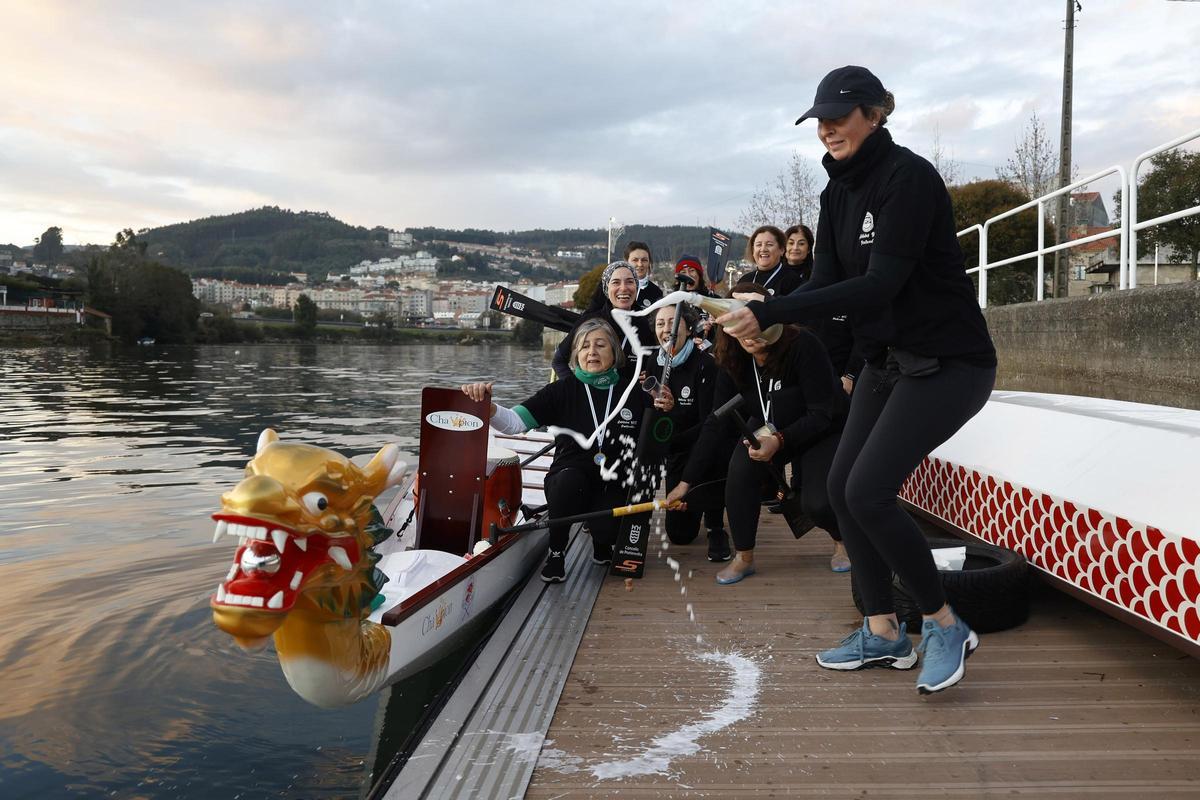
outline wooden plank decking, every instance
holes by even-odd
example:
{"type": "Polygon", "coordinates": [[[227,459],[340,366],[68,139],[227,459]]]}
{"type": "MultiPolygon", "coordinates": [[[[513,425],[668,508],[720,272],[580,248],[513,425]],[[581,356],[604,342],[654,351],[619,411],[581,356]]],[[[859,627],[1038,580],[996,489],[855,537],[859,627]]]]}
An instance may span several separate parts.
{"type": "Polygon", "coordinates": [[[841,673],[819,669],[812,658],[862,622],[851,601],[849,578],[829,571],[830,539],[818,530],[795,542],[778,518],[765,515],[756,556],[759,574],[729,588],[715,585],[703,541],[650,558],[645,579],[628,592],[619,578],[608,578],[597,601],[526,796],[530,798],[685,797],[1138,797],[1200,797],[1200,662],[1039,583],[1030,621],[1016,630],[984,636],[961,684],[941,694],[921,698],[914,689],[917,670],[878,669],[841,673]],[[727,717],[739,717],[736,700],[749,694],[746,669],[739,678],[728,662],[701,660],[702,653],[740,654],[758,667],[758,687],[743,718],[723,727],[710,714],[725,703],[727,717]],[[668,556],[680,562],[681,582],[664,560],[668,556]],[[699,749],[680,756],[693,739],[699,749]]]}

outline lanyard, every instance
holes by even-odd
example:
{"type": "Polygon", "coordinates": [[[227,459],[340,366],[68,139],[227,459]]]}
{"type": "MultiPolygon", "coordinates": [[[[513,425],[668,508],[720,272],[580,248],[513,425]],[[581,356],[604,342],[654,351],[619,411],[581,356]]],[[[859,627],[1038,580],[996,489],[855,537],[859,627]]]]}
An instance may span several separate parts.
{"type": "Polygon", "coordinates": [[[772,401],[770,389],[768,389],[768,400],[764,403],[761,385],[761,379],[758,372],[757,363],[752,360],[752,364],[756,378],[756,385],[760,402],[760,407],[763,412],[763,421],[765,425],[769,420],[772,401]]]}
{"type": "MultiPolygon", "coordinates": [[[[601,426],[600,420],[597,417],[595,405],[592,398],[590,387],[584,385],[585,392],[588,400],[592,418],[595,426],[593,433],[596,437],[597,448],[600,449],[603,443],[605,428],[601,426]]],[[[604,413],[604,420],[607,422],[614,387],[610,386],[608,392],[604,413]]]]}
{"type": "MultiPolygon", "coordinates": [[[[776,276],[782,268],[783,262],[781,261],[780,263],[767,279],[761,284],[765,289],[769,284],[776,276]]],[[[754,283],[757,283],[757,273],[756,271],[754,283]]]]}

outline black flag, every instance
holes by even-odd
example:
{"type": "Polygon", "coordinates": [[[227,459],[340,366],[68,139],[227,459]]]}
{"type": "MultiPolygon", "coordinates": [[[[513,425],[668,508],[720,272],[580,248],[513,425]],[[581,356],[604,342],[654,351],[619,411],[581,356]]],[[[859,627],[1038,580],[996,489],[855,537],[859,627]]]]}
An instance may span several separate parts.
{"type": "Polygon", "coordinates": [[[709,228],[710,243],[706,269],[706,275],[709,285],[718,286],[724,280],[729,249],[731,244],[731,237],[727,234],[714,228],[709,228]]]}

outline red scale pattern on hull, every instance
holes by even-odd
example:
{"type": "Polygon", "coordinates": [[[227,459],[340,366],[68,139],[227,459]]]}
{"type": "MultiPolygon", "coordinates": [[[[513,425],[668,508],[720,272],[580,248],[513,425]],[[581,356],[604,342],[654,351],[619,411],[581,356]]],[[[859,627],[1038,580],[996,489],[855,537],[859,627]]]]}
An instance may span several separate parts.
{"type": "Polygon", "coordinates": [[[901,487],[900,498],[988,543],[1020,551],[1034,566],[1196,643],[1200,643],[1200,541],[1116,516],[935,458],[924,460],[901,487]]]}

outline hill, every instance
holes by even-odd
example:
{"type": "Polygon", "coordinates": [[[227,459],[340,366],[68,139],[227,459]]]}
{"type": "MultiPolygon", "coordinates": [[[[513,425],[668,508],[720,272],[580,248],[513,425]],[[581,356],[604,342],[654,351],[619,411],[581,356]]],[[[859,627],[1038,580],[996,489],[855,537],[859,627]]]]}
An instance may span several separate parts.
{"type": "MultiPolygon", "coordinates": [[[[550,255],[559,250],[583,251],[589,267],[601,263],[606,256],[607,234],[606,229],[567,229],[551,230],[541,229],[501,232],[482,229],[450,229],[427,227],[406,229],[419,241],[445,241],[496,247],[504,245],[537,250],[550,255]]],[[[671,266],[684,254],[694,255],[704,261],[708,252],[709,238],[708,228],[695,226],[659,226],[630,224],[614,245],[614,258],[620,258],[627,241],[639,241],[648,244],[659,268],[671,266]]],[[[745,235],[733,234],[732,258],[740,258],[746,243],[745,235]]]]}
{"type": "MultiPolygon", "coordinates": [[[[290,272],[306,272],[314,282],[322,280],[328,272],[340,273],[363,260],[373,260],[397,254],[387,246],[387,228],[368,228],[346,224],[325,212],[293,211],[270,206],[233,214],[216,216],[138,231],[138,239],[147,243],[147,255],[156,261],[179,268],[193,277],[213,277],[257,283],[286,283],[290,272]]],[[[446,277],[509,279],[521,275],[545,282],[578,275],[605,260],[608,231],[601,229],[540,229],[502,232],[471,228],[460,230],[428,227],[408,229],[419,247],[433,251],[443,261],[438,272],[446,277]],[[473,244],[483,250],[507,245],[516,251],[511,261],[489,251],[467,264],[448,261],[457,252],[469,253],[473,244]],[[522,253],[543,255],[557,271],[527,263],[522,253]],[[560,250],[582,251],[583,259],[557,259],[554,254],[560,250]],[[448,245],[430,245],[435,241],[452,243],[448,245]]],[[[617,258],[628,240],[648,242],[660,269],[668,270],[685,252],[704,258],[708,245],[708,229],[703,227],[629,225],[613,249],[617,258]]],[[[734,241],[734,256],[739,256],[745,240],[739,236],[734,241]]]]}
{"type": "Polygon", "coordinates": [[[138,238],[148,244],[147,254],[156,260],[179,268],[195,277],[220,277],[251,282],[276,282],[288,272],[305,272],[319,279],[329,272],[340,272],[365,259],[377,259],[389,254],[386,229],[379,227],[371,229],[349,225],[324,212],[292,211],[275,207],[264,207],[239,213],[212,217],[139,231],[138,238]]]}

